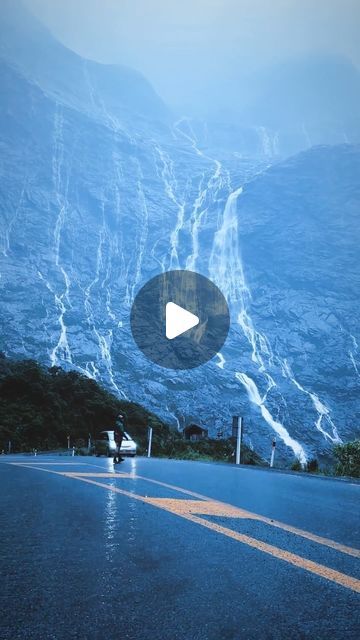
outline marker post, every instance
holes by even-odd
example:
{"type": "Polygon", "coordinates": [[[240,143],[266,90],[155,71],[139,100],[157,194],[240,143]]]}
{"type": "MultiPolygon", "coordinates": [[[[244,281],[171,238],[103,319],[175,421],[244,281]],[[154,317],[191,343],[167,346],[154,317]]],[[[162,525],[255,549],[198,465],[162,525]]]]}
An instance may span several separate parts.
{"type": "Polygon", "coordinates": [[[274,460],[276,444],[276,438],[273,438],[272,442],[271,455],[270,464],[270,468],[272,468],[274,464],[274,460]]]}
{"type": "Polygon", "coordinates": [[[150,458],[151,456],[152,439],[152,435],[153,429],[150,425],[148,428],[148,448],[147,457],[150,458]]]}
{"type": "Polygon", "coordinates": [[[243,422],[243,418],[239,416],[233,416],[233,434],[236,438],[236,451],[235,464],[239,465],[241,462],[241,444],[242,440],[243,422]]]}

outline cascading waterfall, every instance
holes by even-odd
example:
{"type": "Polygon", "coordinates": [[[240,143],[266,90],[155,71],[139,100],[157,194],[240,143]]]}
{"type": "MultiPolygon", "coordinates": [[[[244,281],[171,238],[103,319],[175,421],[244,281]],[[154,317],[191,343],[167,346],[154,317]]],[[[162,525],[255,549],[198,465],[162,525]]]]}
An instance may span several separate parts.
{"type": "Polygon", "coordinates": [[[69,346],[67,336],[67,329],[64,321],[64,317],[66,310],[66,308],[63,302],[63,297],[58,295],[51,286],[49,282],[39,270],[38,275],[40,279],[54,298],[56,306],[60,310],[60,315],[58,319],[60,326],[60,335],[57,343],[51,351],[49,355],[50,357],[51,366],[57,366],[61,359],[72,365],[73,364],[72,355],[69,346]]]}
{"type": "MultiPolygon", "coordinates": [[[[95,318],[92,303],[92,291],[99,289],[106,292],[106,301],[105,308],[107,309],[109,319],[114,322],[115,317],[112,312],[110,306],[110,290],[107,285],[111,267],[112,247],[112,243],[105,216],[105,197],[103,196],[101,205],[102,211],[102,225],[99,232],[99,238],[96,256],[95,277],[84,290],[84,304],[86,319],[89,327],[95,336],[99,347],[99,357],[100,361],[105,368],[109,382],[112,388],[118,396],[125,397],[124,393],[118,386],[115,381],[111,351],[113,336],[113,328],[108,328],[106,334],[101,330],[95,318]],[[101,280],[101,273],[105,274],[101,280]]],[[[87,364],[86,369],[89,375],[97,380],[100,375],[99,367],[92,361],[87,364]]]]}
{"type": "MultiPolygon", "coordinates": [[[[160,170],[159,175],[164,185],[164,191],[171,202],[175,207],[177,213],[175,226],[170,234],[170,254],[169,269],[179,269],[180,265],[178,252],[179,242],[179,235],[184,226],[185,206],[185,199],[180,200],[177,194],[178,186],[174,171],[173,163],[169,155],[153,140],[154,149],[159,158],[162,166],[160,170]]],[[[160,264],[162,272],[166,270],[164,259],[160,264]]]]}
{"type": "Polygon", "coordinates": [[[199,234],[202,223],[208,209],[207,200],[211,203],[215,201],[219,191],[223,188],[224,184],[230,180],[228,171],[224,170],[220,161],[204,153],[199,146],[199,143],[188,118],[183,117],[175,123],[173,128],[190,144],[195,153],[203,159],[210,162],[214,165],[214,170],[211,174],[209,179],[205,180],[207,171],[203,171],[199,184],[198,194],[195,200],[192,211],[190,221],[192,244],[192,252],[188,255],[185,266],[187,270],[195,271],[200,249],[199,238],[199,234]],[[180,127],[184,122],[188,129],[188,134],[180,127]]]}
{"type": "Polygon", "coordinates": [[[264,157],[269,158],[279,155],[279,134],[269,131],[266,127],[262,126],[256,127],[256,131],[259,137],[261,146],[261,152],[264,157]]]}
{"type": "MultiPolygon", "coordinates": [[[[245,187],[231,188],[231,173],[221,162],[202,150],[189,120],[184,118],[174,124],[173,133],[184,142],[184,157],[190,153],[197,158],[196,173],[180,179],[177,175],[175,162],[168,149],[151,137],[144,143],[151,151],[158,180],[169,202],[169,213],[174,212],[175,222],[167,230],[148,247],[149,228],[150,222],[143,170],[149,171],[132,152],[123,164],[120,142],[125,136],[129,142],[131,137],[124,133],[116,119],[106,111],[88,77],[93,107],[102,110],[105,126],[113,132],[113,173],[104,189],[101,201],[101,217],[95,254],[95,270],[86,286],[75,283],[83,290],[85,318],[97,344],[98,353],[84,365],[86,374],[97,379],[105,378],[117,395],[124,395],[117,385],[112,359],[112,347],[115,328],[121,325],[112,303],[112,284],[120,271],[126,292],[122,307],[130,306],[137,286],[143,279],[143,264],[147,249],[163,271],[173,268],[204,269],[202,247],[204,227],[208,238],[212,223],[217,219],[207,269],[210,278],[220,287],[236,315],[237,324],[250,348],[252,373],[237,370],[230,372],[232,365],[226,359],[226,350],[217,354],[216,365],[223,375],[233,375],[246,391],[250,402],[255,405],[266,423],[304,464],[307,457],[304,447],[291,436],[279,417],[269,409],[269,400],[274,392],[286,407],[276,376],[279,372],[295,387],[296,391],[307,397],[316,413],[315,427],[325,440],[332,443],[341,441],[331,417],[330,410],[314,392],[305,388],[295,377],[287,361],[274,354],[267,336],[256,329],[250,313],[252,296],[246,282],[240,248],[237,203],[245,187]],[[130,260],[126,260],[126,253],[121,225],[114,235],[111,224],[120,222],[123,208],[121,186],[128,179],[124,172],[129,165],[136,202],[136,229],[132,237],[133,249],[130,260]],[[229,194],[221,213],[218,204],[225,193],[229,194]],[[105,325],[98,315],[101,303],[106,315],[105,325]],[[111,202],[111,222],[107,220],[107,208],[111,202]],[[190,235],[190,251],[187,243],[190,235]],[[116,276],[112,273],[115,264],[116,276]]],[[[64,262],[63,232],[67,223],[70,164],[65,156],[62,107],[57,106],[54,121],[54,147],[52,171],[57,213],[54,228],[54,264],[63,277],[64,287],[59,291],[49,276],[39,272],[39,277],[51,293],[58,311],[59,337],[50,354],[51,364],[66,362],[75,366],[67,335],[66,315],[71,306],[72,283],[64,262]]],[[[274,154],[275,144],[267,131],[261,131],[265,153],[269,156],[274,154]]],[[[355,371],[359,375],[356,359],[357,343],[353,336],[349,355],[355,371]]],[[[247,168],[243,176],[244,183],[258,172],[259,164],[247,168]]],[[[23,206],[21,193],[19,206],[23,206]]]]}
{"type": "Polygon", "coordinates": [[[219,191],[223,187],[222,166],[218,160],[203,156],[215,163],[215,170],[206,183],[205,173],[203,173],[200,183],[198,196],[195,200],[191,217],[191,225],[192,251],[187,258],[185,268],[195,272],[200,251],[199,234],[202,223],[208,210],[207,199],[209,198],[210,202],[214,202],[219,191]]]}
{"type": "MultiPolygon", "coordinates": [[[[245,280],[239,245],[237,206],[237,199],[243,192],[243,186],[230,193],[225,205],[221,227],[216,231],[209,263],[209,274],[223,292],[228,301],[238,308],[237,320],[251,348],[251,359],[266,380],[267,390],[263,399],[255,382],[250,376],[242,372],[235,372],[235,376],[246,390],[250,401],[258,407],[265,421],[294,453],[302,463],[306,462],[307,457],[303,446],[292,438],[283,424],[273,418],[265,403],[269,391],[276,386],[274,379],[266,370],[265,357],[269,359],[273,356],[267,337],[255,330],[252,319],[248,312],[248,307],[251,300],[251,294],[245,280]]],[[[225,359],[222,355],[222,368],[225,368],[225,359]]]]}
{"type": "MultiPolygon", "coordinates": [[[[183,117],[173,125],[173,137],[179,136],[191,145],[193,151],[204,160],[214,165],[214,170],[209,174],[207,168],[202,171],[199,181],[198,192],[191,209],[190,217],[185,219],[186,199],[186,190],[181,198],[178,194],[178,182],[175,175],[173,162],[167,152],[154,141],[152,141],[154,149],[161,162],[161,167],[158,174],[164,185],[164,190],[169,199],[176,209],[177,213],[175,226],[170,234],[170,250],[169,269],[180,269],[179,244],[181,231],[190,229],[192,250],[188,255],[183,268],[190,270],[196,270],[200,249],[199,232],[210,203],[214,202],[220,189],[223,187],[226,173],[226,180],[229,180],[228,172],[224,171],[220,161],[207,155],[200,149],[194,132],[188,119],[183,117]],[[181,126],[184,122],[189,132],[184,131],[181,126]]],[[[154,247],[152,255],[160,265],[165,272],[165,259],[160,260],[156,257],[154,247]]]]}
{"type": "Polygon", "coordinates": [[[53,366],[60,364],[62,360],[73,365],[73,360],[67,335],[67,327],[65,321],[65,315],[68,308],[71,308],[70,297],[70,291],[71,283],[69,275],[60,261],[60,256],[62,232],[65,222],[68,203],[68,193],[70,174],[69,167],[64,181],[63,177],[64,155],[63,124],[63,115],[61,106],[56,104],[54,119],[54,127],[53,142],[54,148],[52,162],[52,168],[53,182],[58,211],[54,231],[54,249],[55,265],[61,272],[64,282],[65,287],[61,294],[48,287],[54,296],[55,305],[59,313],[58,322],[60,326],[60,335],[57,343],[50,353],[50,359],[53,366]]]}
{"type": "Polygon", "coordinates": [[[209,261],[209,272],[210,276],[218,285],[230,304],[239,300],[245,303],[245,299],[250,298],[250,292],[245,283],[242,263],[240,255],[238,236],[238,224],[236,212],[236,202],[238,197],[242,192],[244,188],[240,187],[229,195],[224,208],[222,223],[219,229],[215,232],[212,249],[209,261]]]}
{"type": "Polygon", "coordinates": [[[350,334],[350,338],[352,342],[352,347],[349,351],[349,356],[355,371],[356,375],[360,378],[360,373],[359,366],[356,361],[356,355],[358,351],[358,344],[356,339],[354,335],[350,334]]]}
{"type": "Polygon", "coordinates": [[[307,390],[296,380],[286,359],[285,358],[282,362],[283,375],[289,379],[301,393],[305,394],[310,398],[315,410],[318,415],[314,426],[321,432],[325,439],[333,443],[338,443],[342,442],[337,431],[336,427],[331,418],[330,412],[328,408],[319,398],[315,393],[307,390]],[[323,427],[323,422],[327,422],[332,430],[332,435],[323,427]]]}
{"type": "Polygon", "coordinates": [[[236,372],[235,376],[245,388],[248,394],[249,400],[259,408],[262,416],[267,424],[269,425],[288,447],[292,449],[295,455],[300,461],[301,463],[305,463],[307,458],[304,450],[302,446],[299,442],[292,438],[283,424],[273,418],[264,401],[264,398],[261,398],[259,391],[254,381],[249,376],[244,373],[236,372]]]}
{"type": "Polygon", "coordinates": [[[192,253],[189,254],[186,261],[185,268],[188,270],[194,271],[196,267],[196,262],[199,255],[199,230],[203,217],[206,212],[206,208],[205,203],[207,194],[208,186],[205,186],[206,175],[204,171],[199,182],[199,191],[194,203],[190,220],[192,244],[192,253]]]}
{"type": "Polygon", "coordinates": [[[10,219],[6,227],[5,220],[4,221],[4,228],[0,235],[0,253],[2,253],[4,257],[8,257],[8,253],[10,249],[10,240],[12,232],[16,225],[17,220],[21,210],[24,202],[24,198],[27,185],[27,177],[25,176],[22,188],[21,189],[19,198],[18,203],[13,214],[10,219]]]}
{"type": "Polygon", "coordinates": [[[206,157],[205,155],[197,145],[196,137],[191,125],[190,119],[184,116],[174,123],[173,127],[173,131],[177,133],[188,142],[189,142],[192,148],[197,155],[202,157],[206,157]],[[184,122],[188,129],[189,133],[187,133],[180,127],[184,122]]]}
{"type": "Polygon", "coordinates": [[[216,364],[219,368],[223,370],[225,365],[225,359],[221,352],[220,352],[216,354],[218,358],[218,362],[216,364]]]}
{"type": "MultiPolygon", "coordinates": [[[[256,330],[248,310],[251,299],[251,294],[246,284],[239,245],[238,234],[237,199],[243,192],[243,187],[240,187],[229,194],[225,207],[221,225],[214,235],[214,240],[209,263],[209,275],[219,286],[229,301],[238,309],[237,320],[251,348],[251,360],[266,380],[267,386],[266,394],[262,397],[254,381],[247,374],[240,372],[235,373],[236,378],[243,384],[252,403],[258,406],[264,419],[279,436],[287,446],[291,447],[301,462],[305,463],[307,458],[305,450],[297,441],[292,438],[283,424],[273,418],[265,404],[269,392],[275,387],[280,392],[272,375],[268,372],[268,367],[273,368],[275,364],[275,359],[267,336],[256,330]]],[[[331,416],[330,410],[320,398],[314,392],[307,390],[296,380],[286,360],[276,357],[281,369],[281,373],[303,394],[309,398],[317,415],[315,422],[315,428],[323,435],[324,439],[332,443],[340,443],[341,439],[331,416]],[[329,430],[325,429],[325,424],[329,426],[329,430]]],[[[222,369],[225,365],[225,358],[221,354],[221,358],[217,365],[222,369]]],[[[352,351],[350,355],[357,372],[356,364],[352,351]]],[[[357,343],[353,341],[353,345],[357,347],[357,343]]]]}
{"type": "Polygon", "coordinates": [[[310,148],[312,146],[312,142],[308,131],[306,127],[305,122],[302,122],[302,127],[301,125],[302,132],[304,136],[306,142],[306,146],[310,148]]]}
{"type": "MultiPolygon", "coordinates": [[[[4,74],[7,103],[3,142],[6,158],[2,169],[3,187],[0,216],[0,286],[4,311],[2,315],[2,348],[8,357],[31,357],[48,364],[85,372],[118,396],[125,394],[170,423],[205,422],[212,437],[242,405],[259,429],[252,437],[259,454],[264,455],[269,437],[277,434],[282,455],[317,455],[324,463],[334,444],[356,434],[357,390],[360,378],[360,336],[352,319],[357,310],[356,287],[356,171],[359,150],[341,142],[357,138],[348,120],[337,123],[336,132],[301,115],[294,127],[266,125],[266,119],[246,124],[221,115],[207,124],[198,117],[169,122],[171,111],[142,75],[125,68],[106,67],[63,52],[68,77],[50,78],[44,66],[37,71],[33,54],[19,72],[13,40],[5,52],[4,74]],[[225,346],[206,366],[183,372],[157,368],[134,347],[129,319],[134,296],[147,279],[172,269],[191,269],[215,280],[228,299],[233,323],[225,346]],[[334,142],[331,148],[319,147],[303,154],[296,151],[315,143],[319,135],[334,142]],[[331,171],[340,177],[335,199],[331,171]],[[274,270],[265,258],[274,257],[274,270]],[[309,198],[299,199],[299,190],[309,198]],[[301,244],[301,233],[309,243],[301,244]]],[[[50,56],[62,57],[58,44],[52,50],[48,36],[44,35],[50,56]]]]}
{"type": "Polygon", "coordinates": [[[143,187],[143,176],[141,166],[138,160],[136,160],[137,174],[137,193],[139,204],[139,210],[141,213],[141,218],[138,225],[138,231],[136,235],[138,239],[138,244],[136,254],[135,274],[131,291],[131,298],[130,302],[132,302],[134,298],[136,288],[141,280],[141,271],[145,248],[148,234],[149,216],[146,199],[143,187]]]}

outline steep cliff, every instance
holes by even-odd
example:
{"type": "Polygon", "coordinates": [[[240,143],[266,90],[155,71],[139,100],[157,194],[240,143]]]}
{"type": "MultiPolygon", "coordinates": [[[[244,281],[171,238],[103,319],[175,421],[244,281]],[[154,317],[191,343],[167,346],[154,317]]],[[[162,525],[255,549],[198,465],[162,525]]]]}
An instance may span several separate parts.
{"type": "Polygon", "coordinates": [[[2,153],[0,208],[0,349],[10,356],[34,357],[46,363],[74,368],[102,382],[121,397],[138,402],[179,427],[191,420],[204,425],[213,433],[230,428],[233,413],[245,416],[245,441],[265,456],[269,452],[271,437],[277,434],[279,455],[286,457],[328,456],[334,442],[355,436],[359,418],[360,338],[356,319],[359,314],[359,148],[348,144],[330,147],[317,147],[270,167],[274,154],[252,137],[238,137],[238,150],[217,150],[215,129],[206,138],[206,127],[185,117],[174,122],[172,115],[144,78],[132,70],[93,64],[68,51],[27,16],[20,27],[9,29],[1,54],[0,134],[2,153]],[[222,354],[204,366],[188,372],[169,372],[146,361],[132,340],[129,324],[130,305],[139,287],[158,272],[179,268],[194,269],[216,281],[231,306],[232,327],[222,354]]]}

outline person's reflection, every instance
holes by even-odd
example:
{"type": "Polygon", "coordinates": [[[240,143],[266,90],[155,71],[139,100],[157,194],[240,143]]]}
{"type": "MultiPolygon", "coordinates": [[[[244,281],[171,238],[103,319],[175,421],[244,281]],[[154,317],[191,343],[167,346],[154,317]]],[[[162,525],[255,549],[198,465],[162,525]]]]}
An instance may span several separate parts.
{"type": "MultiPolygon", "coordinates": [[[[107,561],[111,564],[115,561],[117,554],[117,548],[118,542],[116,533],[117,531],[118,505],[118,496],[111,490],[107,490],[106,495],[104,532],[105,534],[105,552],[107,561]]],[[[115,485],[115,479],[113,482],[115,485]]]]}

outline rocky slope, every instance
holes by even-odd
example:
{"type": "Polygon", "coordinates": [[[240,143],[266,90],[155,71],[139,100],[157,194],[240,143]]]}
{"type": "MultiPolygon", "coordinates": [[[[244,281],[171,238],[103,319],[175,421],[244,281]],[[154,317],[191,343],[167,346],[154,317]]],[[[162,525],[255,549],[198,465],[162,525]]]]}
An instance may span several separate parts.
{"type": "Polygon", "coordinates": [[[233,413],[245,416],[245,441],[267,456],[272,436],[276,434],[281,458],[327,456],[334,442],[357,435],[359,422],[360,337],[356,320],[359,314],[359,148],[351,144],[313,148],[288,160],[275,157],[254,133],[238,138],[238,149],[230,149],[221,133],[216,149],[216,131],[186,118],[176,120],[145,80],[135,72],[90,63],[69,52],[27,16],[21,23],[21,47],[17,46],[20,26],[10,29],[1,52],[1,118],[0,133],[2,153],[0,207],[0,348],[9,356],[33,357],[50,364],[74,368],[100,381],[117,394],[142,404],[178,427],[192,420],[215,432],[229,430],[233,413]],[[155,274],[171,268],[190,268],[214,279],[231,303],[232,327],[223,352],[205,366],[188,372],[166,371],[146,361],[132,341],[129,324],[130,305],[139,287],[155,274]]]}

